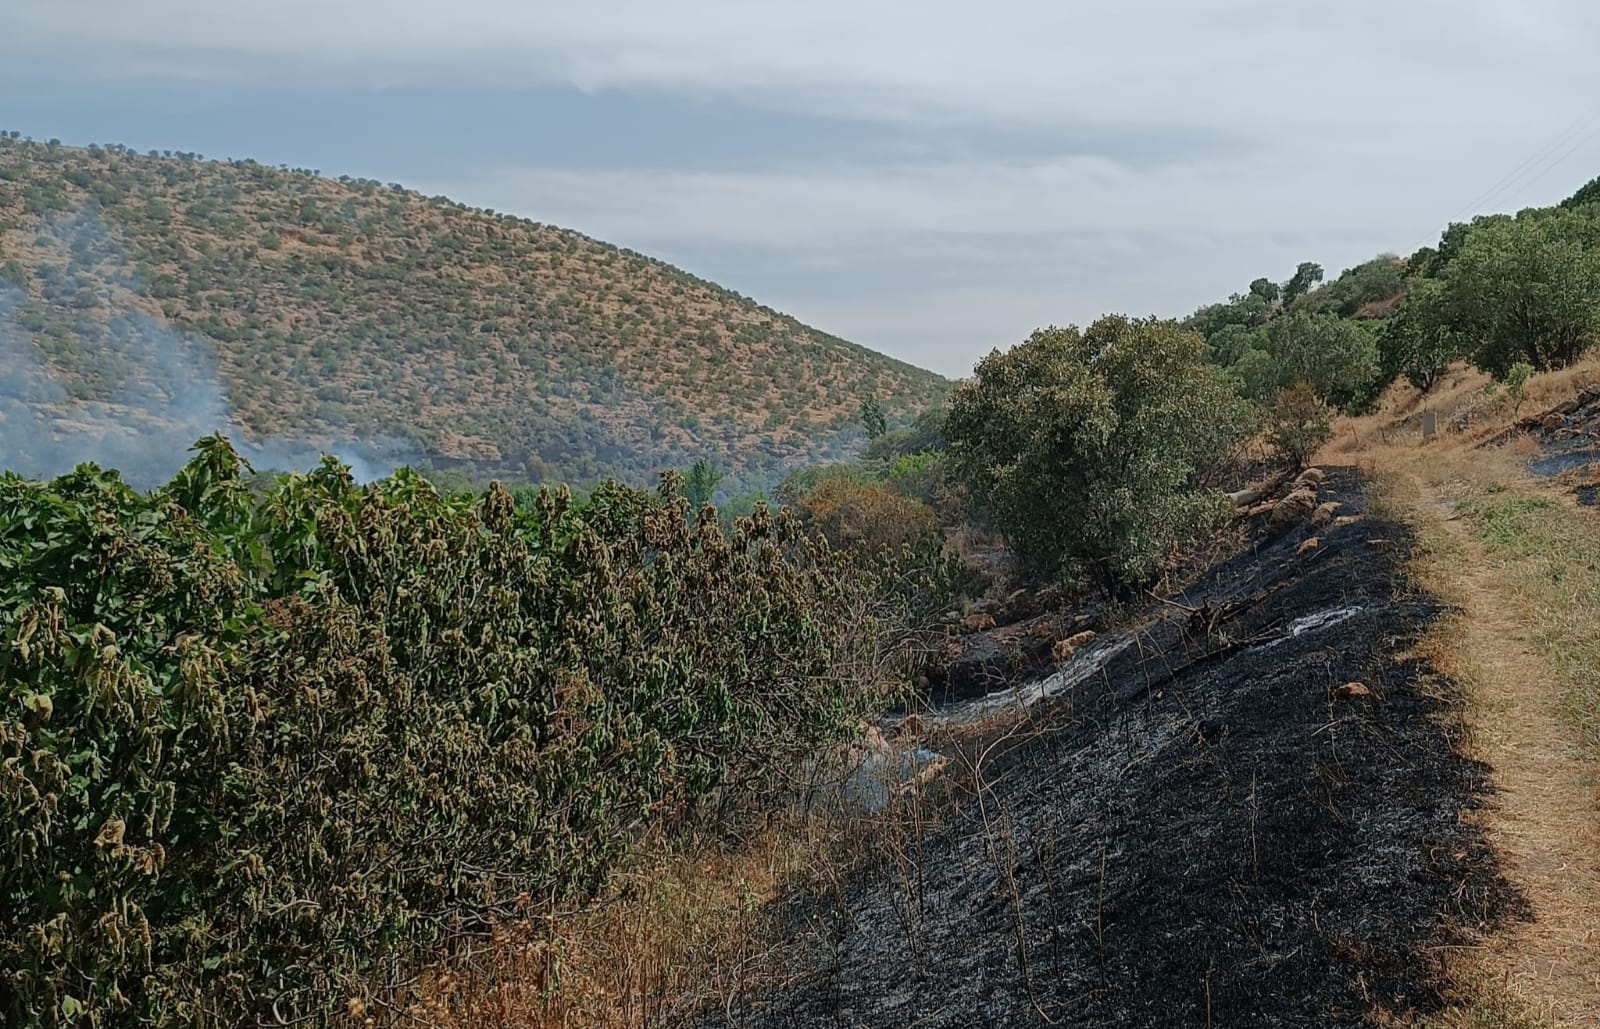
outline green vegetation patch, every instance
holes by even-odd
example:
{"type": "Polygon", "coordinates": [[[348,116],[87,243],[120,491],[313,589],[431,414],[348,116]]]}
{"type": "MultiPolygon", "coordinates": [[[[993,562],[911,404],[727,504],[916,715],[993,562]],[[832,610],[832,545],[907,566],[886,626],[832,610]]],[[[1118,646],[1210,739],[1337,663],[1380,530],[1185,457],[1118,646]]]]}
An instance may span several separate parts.
{"type": "Polygon", "coordinates": [[[656,494],[605,484],[580,508],[548,490],[521,508],[499,487],[477,496],[445,496],[409,470],[361,489],[336,462],[253,493],[242,464],[214,437],[168,486],[144,495],[91,466],[49,483],[0,477],[0,840],[0,1021],[12,1026],[178,1024],[324,1023],[335,1007],[372,996],[495,922],[589,895],[634,838],[697,809],[782,790],[780,771],[851,730],[877,698],[859,684],[882,672],[883,634],[893,616],[874,578],[784,514],[758,507],[725,534],[710,507],[692,516],[671,475],[656,494]]]}
{"type": "Polygon", "coordinates": [[[1460,505],[1493,556],[1502,559],[1520,596],[1535,610],[1535,642],[1560,672],[1565,710],[1586,749],[1600,755],[1600,636],[1595,632],[1600,623],[1600,527],[1591,511],[1576,509],[1544,497],[1505,493],[1475,497],[1460,505]]]}

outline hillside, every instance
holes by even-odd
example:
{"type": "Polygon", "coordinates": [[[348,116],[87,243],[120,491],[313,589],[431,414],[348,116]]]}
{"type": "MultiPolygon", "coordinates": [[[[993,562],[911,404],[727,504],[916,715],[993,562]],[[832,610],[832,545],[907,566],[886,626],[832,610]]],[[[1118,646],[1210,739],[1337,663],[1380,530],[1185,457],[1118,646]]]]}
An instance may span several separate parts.
{"type": "MultiPolygon", "coordinates": [[[[648,481],[656,471],[706,456],[744,483],[767,481],[782,467],[842,455],[859,434],[856,416],[863,396],[878,396],[892,422],[904,421],[943,393],[943,378],[823,333],[665,264],[564,230],[380,184],[190,155],[141,155],[120,147],[74,148],[2,137],[0,141],[0,331],[10,365],[34,355],[52,386],[45,400],[115,419],[202,424],[183,409],[193,385],[161,380],[174,369],[214,371],[216,400],[239,435],[369,452],[487,478],[648,481]]],[[[14,374],[6,393],[13,406],[23,392],[14,374]]]]}

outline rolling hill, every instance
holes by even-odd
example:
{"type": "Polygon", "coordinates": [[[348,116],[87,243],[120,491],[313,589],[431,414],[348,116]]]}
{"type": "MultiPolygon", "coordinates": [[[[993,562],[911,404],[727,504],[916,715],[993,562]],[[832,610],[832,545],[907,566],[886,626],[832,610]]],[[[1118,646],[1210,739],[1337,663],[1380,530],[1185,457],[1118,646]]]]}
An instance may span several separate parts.
{"type": "Polygon", "coordinates": [[[0,377],[0,436],[9,439],[0,463],[15,468],[23,419],[34,418],[35,451],[55,454],[90,438],[122,438],[113,455],[152,446],[164,426],[177,436],[221,418],[263,461],[283,453],[287,464],[318,447],[457,470],[476,478],[588,481],[610,476],[646,483],[658,470],[707,457],[744,485],[770,481],[782,468],[846,453],[860,436],[857,415],[863,396],[877,396],[893,424],[940,398],[948,383],[939,376],[834,337],[658,261],[560,229],[379,183],[189,154],[140,154],[119,146],[76,148],[0,135],[0,346],[13,370],[0,377]]]}

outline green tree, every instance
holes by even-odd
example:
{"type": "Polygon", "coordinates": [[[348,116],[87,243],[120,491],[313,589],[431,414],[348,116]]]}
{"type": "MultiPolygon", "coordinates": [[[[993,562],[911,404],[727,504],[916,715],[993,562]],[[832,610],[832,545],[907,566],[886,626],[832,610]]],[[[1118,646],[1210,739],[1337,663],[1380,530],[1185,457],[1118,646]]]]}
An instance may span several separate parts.
{"type": "Polygon", "coordinates": [[[1279,390],[1303,382],[1308,383],[1323,400],[1342,408],[1348,408],[1359,404],[1371,395],[1379,373],[1378,351],[1373,334],[1355,323],[1328,315],[1297,314],[1273,320],[1267,328],[1267,344],[1276,368],[1274,386],[1279,390]]]}
{"type": "Polygon", "coordinates": [[[1260,330],[1253,330],[1237,324],[1225,326],[1219,331],[1207,337],[1207,351],[1209,359],[1214,363],[1224,367],[1233,367],[1251,350],[1265,348],[1264,336],[1260,330]]]}
{"type": "Polygon", "coordinates": [[[868,440],[875,440],[887,433],[887,421],[881,405],[875,396],[870,395],[861,400],[860,415],[868,440]]]}
{"type": "Polygon", "coordinates": [[[1008,352],[992,352],[954,393],[946,425],[952,469],[1030,565],[1068,581],[1088,581],[1111,595],[1149,578],[1174,546],[1197,536],[1219,512],[1219,495],[1201,487],[1246,430],[1250,414],[1220,370],[1205,362],[1202,338],[1170,321],[1111,316],[1081,331],[1074,327],[1042,329],[1008,352]]]}
{"type": "Polygon", "coordinates": [[[1418,389],[1429,390],[1451,363],[1465,356],[1465,343],[1450,324],[1444,285],[1436,279],[1421,279],[1413,285],[1403,303],[1379,334],[1378,343],[1383,378],[1388,382],[1403,374],[1418,389]]]}
{"type": "Polygon", "coordinates": [[[1301,262],[1294,274],[1283,286],[1282,299],[1285,306],[1289,305],[1302,296],[1323,280],[1324,270],[1320,264],[1313,262],[1301,262]]]}
{"type": "Polygon", "coordinates": [[[1576,209],[1600,202],[1600,177],[1591,180],[1569,197],[1561,202],[1560,207],[1568,209],[1576,209]]]}
{"type": "Polygon", "coordinates": [[[1565,210],[1526,213],[1518,218],[1475,224],[1446,274],[1446,296],[1452,327],[1467,339],[1476,365],[1502,379],[1516,362],[1525,361],[1538,371],[1568,365],[1593,344],[1600,329],[1600,248],[1589,242],[1596,223],[1584,213],[1565,210]]]}
{"type": "Polygon", "coordinates": [[[1348,269],[1317,296],[1317,308],[1331,311],[1345,317],[1351,317],[1366,305],[1391,299],[1404,290],[1404,262],[1394,255],[1381,255],[1376,258],[1348,269]]]}
{"type": "Polygon", "coordinates": [[[1270,279],[1263,277],[1251,282],[1249,290],[1250,294],[1260,298],[1269,304],[1277,301],[1281,293],[1280,287],[1270,279]]]}
{"type": "Polygon", "coordinates": [[[710,502],[717,486],[722,481],[722,475],[709,461],[702,457],[696,460],[684,475],[683,495],[689,502],[692,511],[697,511],[710,502]]]}

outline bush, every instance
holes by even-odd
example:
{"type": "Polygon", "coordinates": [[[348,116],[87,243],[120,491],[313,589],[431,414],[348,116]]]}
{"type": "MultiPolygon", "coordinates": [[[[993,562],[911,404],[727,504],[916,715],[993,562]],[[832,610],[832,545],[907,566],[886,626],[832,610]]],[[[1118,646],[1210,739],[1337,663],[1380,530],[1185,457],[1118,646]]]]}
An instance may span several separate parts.
{"type": "Polygon", "coordinates": [[[1525,362],[1517,362],[1510,367],[1503,379],[1503,384],[1512,407],[1513,418],[1518,415],[1523,402],[1526,385],[1534,373],[1532,366],[1525,362]]]}
{"type": "Polygon", "coordinates": [[[1331,437],[1332,411],[1308,384],[1300,383],[1279,393],[1267,411],[1266,427],[1269,441],[1296,470],[1305,467],[1314,453],[1331,437]]]}
{"type": "Polygon", "coordinates": [[[1329,315],[1296,314],[1274,320],[1267,328],[1268,350],[1272,358],[1271,393],[1305,382],[1326,402],[1345,409],[1359,406],[1371,397],[1379,377],[1379,353],[1373,334],[1356,323],[1329,315]]]}
{"type": "Polygon", "coordinates": [[[897,550],[937,534],[937,524],[931,509],[925,504],[901,495],[881,484],[835,478],[822,481],[797,506],[802,521],[818,530],[833,547],[878,550],[897,550]]]}
{"type": "Polygon", "coordinates": [[[896,642],[927,648],[922,630],[973,588],[974,576],[958,559],[946,555],[934,512],[925,504],[896,493],[881,483],[832,478],[822,482],[794,508],[802,522],[826,540],[861,583],[871,583],[880,624],[897,628],[896,642]]]}
{"type": "Polygon", "coordinates": [[[874,475],[865,465],[854,463],[837,463],[828,465],[807,466],[790,472],[774,489],[772,494],[775,501],[784,506],[795,506],[801,503],[823,483],[834,479],[865,484],[874,480],[874,475]]]}
{"type": "Polygon", "coordinates": [[[1252,416],[1219,369],[1204,362],[1203,339],[1171,321],[1103,318],[1081,332],[1075,328],[1041,330],[1008,352],[992,352],[953,396],[947,426],[953,468],[1000,529],[1034,568],[1070,581],[1088,580],[1108,593],[1121,593],[1152,575],[1174,546],[1196,538],[1221,510],[1220,495],[1197,488],[1244,435],[1252,416]]]}
{"type": "Polygon", "coordinates": [[[409,470],[362,490],[336,464],[276,482],[257,502],[228,446],[212,439],[168,487],[145,496],[91,466],[50,484],[0,478],[0,834],[0,1012],[6,1025],[234,1023],[325,1021],[346,998],[364,998],[502,916],[590,893],[635,834],[713,799],[756,791],[817,745],[848,732],[867,708],[858,661],[879,649],[877,588],[784,516],[759,508],[725,537],[709,508],[691,525],[672,476],[658,495],[602,485],[581,511],[548,490],[526,511],[496,486],[480,497],[445,497],[409,470]]]}
{"type": "Polygon", "coordinates": [[[1416,387],[1425,391],[1431,388],[1451,363],[1466,356],[1465,340],[1451,327],[1444,287],[1438,280],[1423,279],[1414,284],[1403,303],[1378,336],[1378,344],[1384,381],[1391,381],[1402,374],[1416,387]]]}
{"type": "Polygon", "coordinates": [[[1504,378],[1513,364],[1523,360],[1539,371],[1569,365],[1594,343],[1600,330],[1600,242],[1595,241],[1596,222],[1583,211],[1559,210],[1526,213],[1515,219],[1485,220],[1474,225],[1445,274],[1445,300],[1453,329],[1468,341],[1475,364],[1499,378],[1504,378]]]}

